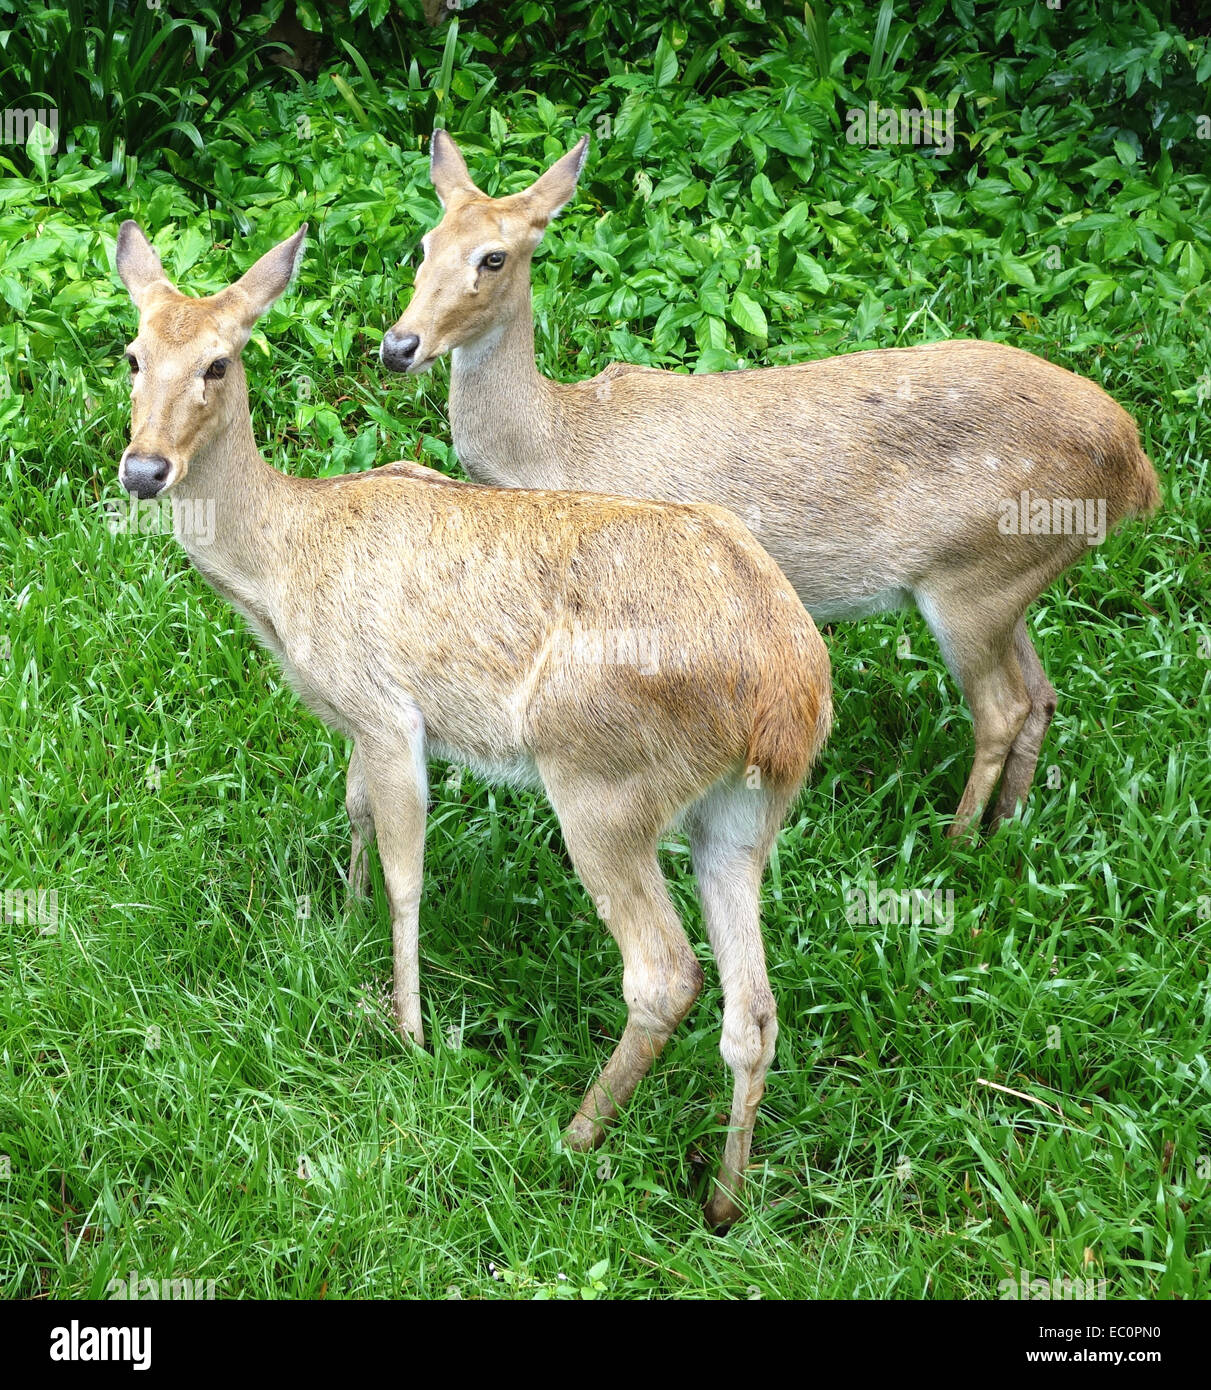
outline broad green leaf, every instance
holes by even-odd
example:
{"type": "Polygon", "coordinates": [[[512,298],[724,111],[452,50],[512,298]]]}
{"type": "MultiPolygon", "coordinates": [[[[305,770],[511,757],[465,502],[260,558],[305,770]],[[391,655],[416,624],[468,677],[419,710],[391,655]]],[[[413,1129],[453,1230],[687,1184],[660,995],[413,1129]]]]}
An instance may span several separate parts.
{"type": "Polygon", "coordinates": [[[801,156],[808,154],[812,147],[812,138],[810,130],[787,116],[765,127],[760,133],[764,142],[788,155],[801,156]]]}
{"type": "Polygon", "coordinates": [[[796,255],[796,263],[803,270],[812,289],[820,293],[826,292],[830,287],[830,280],[828,274],[812,254],[805,251],[798,251],[796,255]]]}
{"type": "Polygon", "coordinates": [[[677,75],[678,67],[677,55],[666,37],[662,36],[657,47],[654,63],[655,84],[657,88],[662,88],[670,84],[677,75]]]}
{"type": "Polygon", "coordinates": [[[28,310],[33,296],[32,289],[9,274],[0,274],[0,295],[18,314],[23,314],[28,310]]]}
{"type": "Polygon", "coordinates": [[[686,173],[676,173],[665,177],[655,186],[650,197],[650,201],[658,202],[668,197],[678,194],[691,183],[691,176],[686,173]]]}
{"type": "Polygon", "coordinates": [[[768,177],[763,173],[757,173],[752,182],[752,190],[754,195],[759,201],[772,208],[780,206],[780,202],[768,177]]]}
{"type": "Polygon", "coordinates": [[[1104,253],[1107,260],[1115,260],[1135,249],[1138,243],[1134,225],[1129,218],[1124,218],[1105,230],[1104,239],[1104,253]]]}
{"type": "Polygon", "coordinates": [[[192,268],[210,247],[210,239],[199,225],[191,225],[182,229],[174,240],[172,250],[173,271],[175,275],[180,276],[192,268]]]}
{"type": "Polygon", "coordinates": [[[1036,278],[1030,266],[1024,262],[1007,254],[1003,254],[1000,259],[1002,272],[1007,280],[1025,288],[1035,288],[1037,283],[1036,278]]]}
{"type": "Polygon", "coordinates": [[[1189,242],[1184,242],[1182,246],[1178,262],[1178,278],[1185,287],[1192,288],[1203,280],[1205,273],[1205,267],[1196,247],[1189,242]]]}
{"type": "Polygon", "coordinates": [[[1084,299],[1085,310],[1090,312],[1112,295],[1117,287],[1116,281],[1108,277],[1102,276],[1094,276],[1087,287],[1084,299]]]}
{"type": "Polygon", "coordinates": [[[42,180],[47,180],[50,164],[56,145],[56,136],[47,125],[39,122],[30,127],[25,146],[26,152],[42,180]]]}
{"type": "Polygon", "coordinates": [[[764,311],[754,299],[743,291],[737,290],[733,295],[730,306],[729,315],[734,323],[741,329],[762,339],[768,338],[768,326],[764,311]]]}
{"type": "Polygon", "coordinates": [[[740,130],[734,126],[717,119],[710,119],[703,124],[703,139],[702,146],[697,156],[697,161],[700,166],[715,173],[740,136],[740,130]]]}

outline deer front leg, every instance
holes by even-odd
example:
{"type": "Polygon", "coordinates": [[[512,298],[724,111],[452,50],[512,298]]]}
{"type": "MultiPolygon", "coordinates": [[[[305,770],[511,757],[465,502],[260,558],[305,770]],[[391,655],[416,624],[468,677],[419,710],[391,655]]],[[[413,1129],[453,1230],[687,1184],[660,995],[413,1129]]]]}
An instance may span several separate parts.
{"type": "Polygon", "coordinates": [[[419,982],[419,907],[423,878],[423,854],[427,796],[424,722],[419,710],[413,708],[403,712],[403,737],[397,742],[378,738],[366,744],[361,764],[391,911],[393,948],[394,1010],[402,1038],[424,1045],[419,982]]]}
{"type": "Polygon", "coordinates": [[[355,741],[348,768],[345,804],[351,827],[351,854],[347,882],[349,898],[365,897],[369,890],[369,848],[375,837],[375,830],[359,747],[355,741]]]}

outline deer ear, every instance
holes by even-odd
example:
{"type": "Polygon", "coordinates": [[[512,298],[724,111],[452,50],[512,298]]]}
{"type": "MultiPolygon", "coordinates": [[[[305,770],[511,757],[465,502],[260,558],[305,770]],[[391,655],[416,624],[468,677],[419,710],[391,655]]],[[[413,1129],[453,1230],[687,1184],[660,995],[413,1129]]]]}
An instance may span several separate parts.
{"type": "Polygon", "coordinates": [[[471,179],[464,159],[456,144],[444,129],[435,129],[431,139],[430,173],[432,182],[443,208],[447,206],[452,195],[457,192],[481,194],[471,179]]]}
{"type": "Polygon", "coordinates": [[[534,225],[543,228],[572,197],[588,153],[589,138],[586,133],[574,147],[552,165],[521,195],[534,225]]]}
{"type": "Polygon", "coordinates": [[[233,285],[223,294],[233,296],[239,303],[239,316],[248,330],[286,290],[295,274],[302,255],[308,224],[304,223],[296,233],[267,252],[233,285]]]}
{"type": "Polygon", "coordinates": [[[116,267],[136,306],[141,310],[157,288],[175,289],[164,272],[160,258],[134,220],[126,220],[121,224],[116,247],[116,267]]]}

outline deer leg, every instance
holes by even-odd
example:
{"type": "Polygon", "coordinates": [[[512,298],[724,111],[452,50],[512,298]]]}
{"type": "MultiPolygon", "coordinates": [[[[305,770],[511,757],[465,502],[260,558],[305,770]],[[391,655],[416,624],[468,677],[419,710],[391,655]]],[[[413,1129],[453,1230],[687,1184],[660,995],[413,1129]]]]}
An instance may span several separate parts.
{"type": "Polygon", "coordinates": [[[620,949],[623,960],[623,987],[628,1013],[622,1037],[570,1123],[564,1137],[571,1148],[586,1150],[602,1141],[605,1126],[625,1104],[701,991],[703,974],[671,902],[657,858],[659,827],[644,826],[642,808],[621,801],[617,785],[591,783],[582,778],[571,786],[544,767],[543,776],[575,869],[620,949]]]}
{"type": "Polygon", "coordinates": [[[972,712],[975,744],[972,768],[949,831],[951,839],[970,834],[995,787],[1009,753],[1031,710],[1031,702],[1012,640],[1014,628],[1001,626],[964,591],[945,604],[934,595],[917,592],[917,604],[939,643],[948,666],[960,686],[972,712]]]}
{"type": "Polygon", "coordinates": [[[1016,657],[1006,643],[999,652],[987,650],[968,666],[961,668],[962,685],[972,711],[975,743],[972,768],[949,832],[951,838],[963,837],[972,831],[997,782],[1010,750],[1028,716],[1031,705],[1016,657]]]}
{"type": "Polygon", "coordinates": [[[369,875],[368,852],[375,835],[374,824],[359,746],[355,741],[348,768],[345,805],[351,826],[351,855],[347,881],[349,898],[363,897],[369,892],[369,875]]]}
{"type": "Polygon", "coordinates": [[[419,974],[419,908],[423,877],[423,861],[427,790],[423,719],[417,709],[405,711],[406,734],[402,744],[366,746],[362,766],[391,913],[393,952],[393,999],[397,1024],[404,1039],[423,1045],[419,974]]]}
{"type": "Polygon", "coordinates": [[[692,858],[707,933],[718,965],[724,994],[724,1013],[720,1051],[734,1078],[729,1130],[721,1166],[705,1213],[708,1224],[725,1231],[741,1214],[739,1205],[755,1122],[778,1032],[775,1003],[768,981],[760,922],[760,883],[789,798],[784,793],[721,782],[696,804],[688,819],[692,858]]]}
{"type": "Polygon", "coordinates": [[[1030,711],[1007,756],[998,797],[990,824],[995,827],[1001,820],[1012,817],[1018,804],[1025,802],[1035,773],[1042,743],[1056,709],[1056,692],[1048,679],[1027,631],[1024,617],[1015,627],[1013,637],[1014,647],[1030,702],[1030,711]]]}

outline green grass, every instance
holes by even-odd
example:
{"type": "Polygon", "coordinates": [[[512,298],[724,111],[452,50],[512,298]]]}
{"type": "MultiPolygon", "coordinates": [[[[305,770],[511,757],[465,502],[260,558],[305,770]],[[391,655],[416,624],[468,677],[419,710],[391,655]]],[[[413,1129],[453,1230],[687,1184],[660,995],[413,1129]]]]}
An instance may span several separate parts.
{"type": "MultiPolygon", "coordinates": [[[[391,935],[377,862],[373,901],[345,908],[344,745],[299,708],[270,661],[165,536],[111,535],[104,521],[129,423],[122,345],[134,316],[109,263],[118,220],[138,215],[189,291],[215,289],[305,218],[316,224],[300,282],[246,349],[259,439],[279,467],[315,475],[406,455],[451,471],[443,367],[420,381],[384,377],[372,354],[411,284],[405,261],[437,213],[415,134],[438,74],[342,69],[371,126],[354,121],[327,78],[241,106],[193,169],[211,203],[146,152],[129,187],[70,150],[24,179],[0,156],[0,550],[1,888],[56,891],[57,923],[0,922],[0,1238],[0,1296],[102,1296],[115,1277],[214,1279],[219,1297],[997,1298],[1003,1278],[1105,1277],[1110,1298],[1206,1298],[1211,1290],[1211,989],[1208,982],[1211,652],[1206,323],[1211,300],[1211,154],[1191,139],[1181,82],[1103,66],[1126,40],[1070,34],[1062,61],[1018,50],[1030,11],[979,29],[890,30],[878,98],[893,103],[964,87],[955,160],[845,145],[838,114],[862,89],[876,5],[830,31],[835,92],[815,84],[820,62],[795,21],[755,68],[764,29],[745,16],[691,84],[653,82],[657,30],[627,37],[635,71],[568,75],[587,103],[553,104],[463,30],[452,88],[470,124],[472,169],[491,191],[517,187],[585,128],[598,134],[581,193],[553,227],[535,265],[541,365],[570,380],[620,357],[688,368],[766,362],[972,333],[1017,343],[1096,379],[1136,416],[1164,483],[1164,510],[1124,528],[1046,592],[1029,621],[1060,701],[1026,815],[994,836],[956,849],[943,837],[971,758],[971,720],[919,618],[893,617],[830,629],[836,732],[781,838],[766,885],[765,936],[782,1031],[755,1137],[748,1218],[722,1240],[707,1232],[699,1210],[722,1143],[731,1079],[717,1052],[721,1002],[681,844],[670,842],[665,862],[709,985],[600,1152],[564,1153],[559,1134],[623,1024],[620,966],[542,802],[434,766],[421,927],[427,1052],[405,1051],[385,1015],[391,935]],[[954,892],[954,930],[847,921],[847,890],[874,877],[880,888],[954,892]],[[768,343],[728,317],[738,290],[762,305],[768,343]]],[[[591,40],[613,64],[614,29],[591,40]]]]}
{"type": "MultiPolygon", "coordinates": [[[[15,659],[6,674],[5,784],[12,789],[4,882],[58,890],[57,927],[5,926],[0,1150],[10,1155],[1,1265],[7,1295],[99,1295],[116,1276],[215,1278],[221,1296],[560,1296],[585,1288],[618,1297],[988,1297],[1012,1273],[1106,1277],[1113,1297],[1206,1294],[1209,996],[1200,895],[1207,894],[1208,676],[1193,621],[1203,577],[1188,514],[1126,529],[1043,599],[1033,625],[1062,701],[1043,755],[1060,786],[1037,785],[1026,817],[986,842],[955,851],[941,837],[970,755],[970,723],[917,619],[874,620],[833,633],[837,733],[781,839],[767,886],[766,940],[783,1033],[757,1133],[749,1220],[722,1241],[703,1229],[698,1205],[720,1145],[730,1079],[716,1052],[721,1008],[681,846],[670,844],[668,870],[712,984],[600,1153],[562,1153],[558,1134],[621,1025],[620,970],[542,802],[434,768],[422,931],[428,1055],[402,1050],[383,1011],[391,960],[385,898],[346,912],[339,872],[347,854],[341,744],[300,710],[263,654],[165,537],[111,535],[77,479],[25,501],[12,585],[31,594],[8,618],[15,659]],[[875,875],[881,887],[939,886],[955,893],[954,931],[846,923],[846,887],[875,875]],[[1034,1096],[1036,1105],[980,1084],[982,1079],[1034,1096]]],[[[118,439],[89,449],[109,491],[118,439]]],[[[1203,489],[1205,461],[1161,456],[1203,489]]]]}

